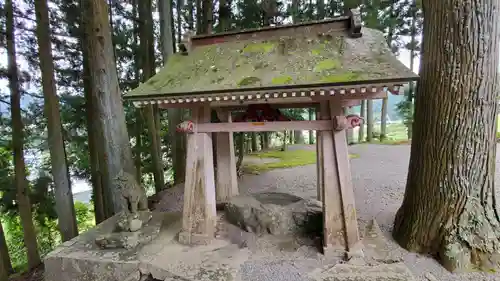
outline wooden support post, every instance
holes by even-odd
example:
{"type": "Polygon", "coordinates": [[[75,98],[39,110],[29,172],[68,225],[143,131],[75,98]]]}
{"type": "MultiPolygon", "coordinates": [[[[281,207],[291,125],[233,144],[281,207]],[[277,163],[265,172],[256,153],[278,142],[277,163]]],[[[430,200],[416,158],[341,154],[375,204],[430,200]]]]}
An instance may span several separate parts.
{"type": "MultiPolygon", "coordinates": [[[[323,192],[323,157],[322,140],[322,136],[321,131],[317,130],[316,133],[316,150],[317,158],[316,156],[317,174],[317,200],[321,201],[323,197],[322,198],[323,192]]],[[[321,120],[321,113],[319,108],[317,108],[316,111],[316,120],[321,120]]],[[[327,117],[329,120],[329,115],[327,117]]]]}
{"type": "MultiPolygon", "coordinates": [[[[333,130],[333,145],[336,162],[337,162],[335,166],[337,171],[339,186],[338,185],[340,196],[342,201],[343,221],[344,219],[345,230],[346,250],[352,253],[355,247],[358,243],[360,239],[359,234],[357,219],[354,194],[348,149],[345,133],[333,130]]],[[[343,113],[340,103],[330,100],[330,115],[333,121],[334,116],[341,116],[343,113]]]]}
{"type": "MultiPolygon", "coordinates": [[[[359,241],[359,237],[354,197],[346,139],[346,135],[344,131],[322,131],[323,165],[323,203],[324,225],[324,246],[325,253],[331,252],[336,253],[348,253],[354,250],[359,241]]],[[[343,116],[343,111],[340,102],[335,100],[327,102],[321,103],[321,116],[329,116],[333,123],[336,116],[343,116]]]]}
{"type": "MultiPolygon", "coordinates": [[[[216,223],[216,202],[213,159],[213,151],[211,134],[207,133],[195,133],[187,135],[187,146],[186,169],[182,229],[179,235],[179,243],[192,245],[207,244],[214,238],[216,223]]],[[[192,121],[198,123],[206,123],[210,122],[210,109],[207,105],[192,109],[192,121]]]]}
{"type": "MultiPolygon", "coordinates": [[[[217,132],[216,135],[216,159],[217,163],[216,174],[216,192],[217,204],[225,203],[232,197],[239,194],[238,189],[236,165],[233,136],[233,132],[217,132]]],[[[219,109],[217,112],[219,120],[222,122],[232,123],[230,110],[219,109]]]]}

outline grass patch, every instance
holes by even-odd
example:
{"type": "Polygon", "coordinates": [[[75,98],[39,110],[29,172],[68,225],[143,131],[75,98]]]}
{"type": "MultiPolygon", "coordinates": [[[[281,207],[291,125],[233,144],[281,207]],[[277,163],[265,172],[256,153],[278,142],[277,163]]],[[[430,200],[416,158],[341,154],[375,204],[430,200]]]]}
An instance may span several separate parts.
{"type": "MultiPolygon", "coordinates": [[[[243,172],[247,174],[260,174],[260,173],[276,169],[289,168],[314,164],[316,163],[316,151],[312,150],[298,150],[286,151],[272,150],[263,152],[248,154],[252,157],[263,158],[271,158],[278,159],[278,161],[269,163],[255,164],[243,164],[243,172]]],[[[355,154],[351,154],[348,156],[352,159],[353,158],[359,158],[359,155],[355,154]]]]}

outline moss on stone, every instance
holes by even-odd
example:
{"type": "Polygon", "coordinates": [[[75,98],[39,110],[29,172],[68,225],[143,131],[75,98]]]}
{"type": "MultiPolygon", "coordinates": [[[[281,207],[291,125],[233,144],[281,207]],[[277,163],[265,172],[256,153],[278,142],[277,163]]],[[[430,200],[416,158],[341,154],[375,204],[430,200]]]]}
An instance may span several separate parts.
{"type": "Polygon", "coordinates": [[[323,60],[317,63],[314,68],[314,72],[321,72],[327,70],[331,70],[339,68],[341,65],[340,61],[335,59],[325,59],[327,60],[323,60]]]}
{"type": "Polygon", "coordinates": [[[290,84],[293,80],[294,79],[290,76],[286,75],[282,76],[278,76],[273,78],[272,80],[272,84],[279,85],[290,84]]]}

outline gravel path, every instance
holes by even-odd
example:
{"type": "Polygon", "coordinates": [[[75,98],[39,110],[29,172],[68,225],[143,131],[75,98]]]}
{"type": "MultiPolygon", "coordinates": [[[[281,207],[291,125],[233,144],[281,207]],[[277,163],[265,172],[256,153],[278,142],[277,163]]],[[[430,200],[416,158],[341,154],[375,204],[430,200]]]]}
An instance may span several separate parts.
{"type": "MultiPolygon", "coordinates": [[[[365,144],[350,147],[349,152],[359,154],[359,158],[351,159],[351,168],[355,192],[357,212],[361,231],[369,220],[375,217],[381,228],[391,242],[390,233],[395,213],[400,205],[403,197],[410,151],[410,145],[375,145],[365,144]]],[[[316,165],[310,165],[296,168],[274,170],[260,175],[244,175],[241,179],[239,186],[241,193],[256,192],[268,190],[277,190],[294,193],[299,196],[315,198],[316,194],[316,165]]],[[[419,280],[428,280],[424,276],[429,273],[441,281],[479,281],[500,280],[500,275],[488,275],[479,273],[461,274],[451,274],[446,271],[436,262],[432,259],[405,252],[404,261],[419,280]]],[[[174,188],[167,191],[161,203],[160,209],[169,210],[178,210],[182,208],[182,190],[174,188]]],[[[250,278],[247,280],[291,281],[308,280],[302,278],[289,276],[292,272],[287,266],[281,275],[284,279],[274,277],[280,274],[273,274],[263,279],[259,278],[250,278]]],[[[261,270],[282,271],[275,265],[270,267],[254,264],[250,269],[246,270],[249,274],[254,271],[256,266],[261,270]]],[[[500,155],[497,155],[497,185],[500,179],[500,155]]],[[[314,146],[305,145],[300,148],[314,149],[314,146]]],[[[500,186],[496,189],[500,197],[500,186]]]]}

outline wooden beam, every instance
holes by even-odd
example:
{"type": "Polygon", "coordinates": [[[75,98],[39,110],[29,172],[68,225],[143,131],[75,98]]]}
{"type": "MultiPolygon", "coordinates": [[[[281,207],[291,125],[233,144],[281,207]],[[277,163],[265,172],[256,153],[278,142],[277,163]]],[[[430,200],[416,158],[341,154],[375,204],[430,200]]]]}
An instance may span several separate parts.
{"type": "MultiPolygon", "coordinates": [[[[214,172],[213,151],[211,135],[206,133],[195,133],[187,135],[186,179],[185,177],[182,229],[178,238],[180,243],[190,245],[207,244],[214,238],[216,222],[216,202],[214,172]]],[[[203,122],[210,122],[210,108],[207,106],[192,109],[192,119],[199,124],[203,122]]]]}
{"type": "MultiPolygon", "coordinates": [[[[323,155],[322,138],[322,134],[320,131],[316,131],[316,154],[317,176],[317,200],[322,201],[323,196],[323,155]]],[[[321,113],[320,108],[316,108],[316,120],[321,120],[321,113]]]]}
{"type": "MultiPolygon", "coordinates": [[[[344,131],[338,131],[332,130],[333,140],[334,157],[336,161],[334,164],[338,180],[338,190],[342,203],[343,223],[345,227],[345,245],[348,252],[353,250],[353,249],[359,241],[359,236],[353,187],[350,168],[350,164],[346,134],[344,131]]],[[[334,102],[330,101],[330,116],[332,119],[336,116],[342,116],[344,112],[341,106],[334,102]]]]}
{"type": "Polygon", "coordinates": [[[265,132],[270,131],[293,130],[326,130],[324,131],[332,130],[333,126],[332,122],[325,120],[314,120],[308,121],[285,121],[263,122],[248,122],[226,123],[207,123],[195,125],[194,130],[196,132],[202,132],[206,133],[215,132],[265,132]]]}
{"type": "MultiPolygon", "coordinates": [[[[321,164],[322,174],[322,185],[323,219],[323,241],[324,253],[330,255],[341,256],[345,255],[345,238],[344,223],[342,211],[342,202],[338,187],[338,176],[336,168],[336,161],[333,146],[333,136],[332,131],[320,131],[321,145],[321,151],[323,155],[323,160],[321,164]]],[[[322,102],[320,106],[321,119],[326,120],[333,125],[333,121],[330,117],[329,102],[322,102]]]]}
{"type": "MultiPolygon", "coordinates": [[[[238,195],[238,188],[237,177],[236,164],[233,140],[233,132],[216,132],[216,159],[217,163],[216,176],[216,192],[217,204],[224,203],[228,201],[232,197],[238,195]]],[[[230,111],[221,109],[216,111],[219,119],[223,122],[232,123],[230,111]]]]}

